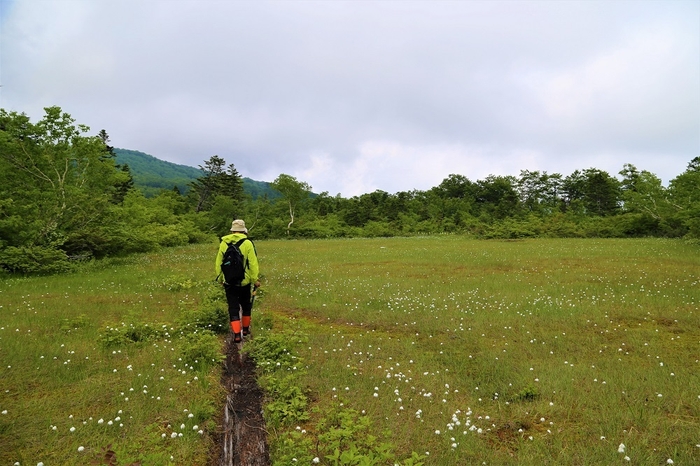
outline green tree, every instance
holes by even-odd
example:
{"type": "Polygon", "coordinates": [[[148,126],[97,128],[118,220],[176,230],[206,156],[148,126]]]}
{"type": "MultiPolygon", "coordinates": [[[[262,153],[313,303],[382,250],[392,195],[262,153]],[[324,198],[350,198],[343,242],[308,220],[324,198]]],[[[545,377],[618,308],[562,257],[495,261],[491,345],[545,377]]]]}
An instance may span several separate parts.
{"type": "Polygon", "coordinates": [[[562,182],[562,176],[557,173],[551,175],[546,172],[522,170],[516,184],[520,198],[520,202],[527,211],[536,213],[547,214],[553,213],[561,202],[562,182]]]}
{"type": "Polygon", "coordinates": [[[700,238],[700,157],[696,157],[690,161],[685,172],[684,172],[669,182],[669,197],[672,205],[676,212],[676,216],[687,229],[688,235],[696,238],[700,238]]]}
{"type": "Polygon", "coordinates": [[[60,107],[48,107],[42,120],[33,125],[26,115],[0,110],[0,160],[3,175],[2,190],[3,205],[8,208],[3,213],[4,220],[10,220],[16,214],[25,220],[22,232],[6,232],[5,240],[21,244],[32,245],[53,243],[60,246],[71,233],[100,221],[116,191],[116,187],[126,180],[127,175],[117,169],[102,140],[96,136],[83,136],[90,129],[83,125],[75,125],[70,115],[61,111],[60,107]],[[30,228],[25,228],[29,222],[30,228]]]}
{"type": "Polygon", "coordinates": [[[498,176],[490,175],[484,180],[478,180],[477,185],[476,200],[478,208],[481,213],[496,219],[502,219],[516,214],[518,209],[519,203],[518,193],[515,188],[516,182],[515,178],[511,176],[498,176]]]}
{"type": "Polygon", "coordinates": [[[585,190],[584,203],[588,212],[593,214],[602,216],[616,214],[620,205],[620,182],[606,172],[598,169],[591,168],[584,171],[585,180],[585,190]]]}
{"type": "Polygon", "coordinates": [[[616,214],[620,206],[620,182],[606,172],[595,168],[590,168],[583,171],[576,170],[570,175],[564,179],[561,185],[564,197],[564,205],[569,210],[590,215],[606,216],[616,214]]]}
{"type": "MultiPolygon", "coordinates": [[[[122,204],[126,196],[130,190],[134,189],[134,180],[129,165],[125,163],[126,164],[116,164],[115,167],[123,172],[123,180],[115,184],[115,191],[112,200],[113,203],[118,204],[122,204]]],[[[110,141],[109,136],[106,131],[103,129],[98,132],[98,137],[103,143],[105,147],[105,157],[116,159],[116,153],[113,146],[108,145],[110,141]]]]}
{"type": "MultiPolygon", "coordinates": [[[[109,218],[113,213],[113,201],[118,187],[127,181],[129,175],[117,169],[104,141],[98,136],[85,136],[89,128],[83,125],[76,125],[73,118],[58,107],[47,107],[43,118],[34,125],[26,115],[0,109],[0,246],[4,247],[3,256],[19,255],[19,251],[6,248],[19,248],[26,257],[35,256],[33,250],[59,250],[69,254],[92,253],[90,244],[80,240],[89,232],[93,236],[105,236],[104,231],[110,224],[109,218]]],[[[36,270],[32,265],[23,270],[36,270]]],[[[16,271],[23,268],[14,266],[16,271]]]]}
{"type": "Polygon", "coordinates": [[[290,228],[294,221],[295,210],[300,201],[302,201],[308,197],[312,188],[307,182],[298,181],[295,177],[285,174],[281,174],[270,184],[274,189],[281,193],[289,208],[290,221],[287,226],[287,235],[289,235],[290,228]]]}
{"type": "Polygon", "coordinates": [[[204,175],[190,184],[191,189],[190,192],[195,200],[195,211],[198,212],[210,210],[214,204],[217,196],[224,196],[230,199],[235,204],[240,203],[243,199],[244,195],[242,178],[237,171],[232,163],[226,167],[226,161],[217,155],[213,155],[209,160],[205,161],[204,166],[198,166],[204,175]]]}
{"type": "Polygon", "coordinates": [[[468,197],[473,198],[477,188],[469,179],[462,175],[454,174],[450,174],[447,178],[442,181],[440,185],[433,189],[437,195],[443,198],[448,198],[463,199],[468,197]]]}
{"type": "Polygon", "coordinates": [[[634,212],[646,214],[657,220],[661,220],[669,211],[669,205],[666,198],[667,194],[660,178],[650,172],[645,170],[639,171],[633,164],[625,164],[619,173],[622,177],[621,186],[621,198],[623,202],[623,209],[628,212],[634,212]]]}

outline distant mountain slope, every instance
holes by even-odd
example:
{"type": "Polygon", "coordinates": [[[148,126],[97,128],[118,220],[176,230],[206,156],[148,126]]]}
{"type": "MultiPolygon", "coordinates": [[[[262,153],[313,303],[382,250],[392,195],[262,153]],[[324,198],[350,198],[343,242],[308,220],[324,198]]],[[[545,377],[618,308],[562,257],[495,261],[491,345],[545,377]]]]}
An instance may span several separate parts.
{"type": "MultiPolygon", "coordinates": [[[[162,189],[172,190],[175,185],[183,194],[189,189],[188,185],[202,175],[201,169],[164,161],[143,152],[125,149],[115,148],[116,160],[118,164],[128,164],[134,179],[134,184],[148,197],[155,196],[162,189]]],[[[270,200],[281,197],[280,193],[271,188],[268,182],[257,181],[243,177],[244,191],[254,199],[267,195],[270,200]]]]}

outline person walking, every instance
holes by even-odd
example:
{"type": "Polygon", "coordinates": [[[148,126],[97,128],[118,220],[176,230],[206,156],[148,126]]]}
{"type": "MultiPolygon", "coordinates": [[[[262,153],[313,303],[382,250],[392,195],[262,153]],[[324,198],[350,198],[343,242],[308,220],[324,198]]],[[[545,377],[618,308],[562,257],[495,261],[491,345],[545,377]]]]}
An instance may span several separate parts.
{"type": "Polygon", "coordinates": [[[234,343],[240,343],[243,336],[248,336],[250,331],[252,304],[252,295],[251,284],[256,288],[261,286],[259,279],[259,267],[256,250],[252,241],[247,236],[248,231],[243,220],[237,219],[232,222],[231,234],[222,237],[216,258],[215,269],[217,276],[217,281],[223,284],[226,295],[231,329],[234,335],[234,343]],[[231,244],[238,245],[243,260],[244,276],[239,283],[227,283],[222,272],[222,265],[225,253],[231,244]]]}

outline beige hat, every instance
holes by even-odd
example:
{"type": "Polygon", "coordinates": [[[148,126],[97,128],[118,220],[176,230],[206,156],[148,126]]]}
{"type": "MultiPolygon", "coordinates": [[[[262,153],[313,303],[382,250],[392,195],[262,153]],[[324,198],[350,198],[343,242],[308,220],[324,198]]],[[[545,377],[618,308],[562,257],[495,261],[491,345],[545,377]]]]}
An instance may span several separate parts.
{"type": "Polygon", "coordinates": [[[246,228],[244,221],[240,219],[237,219],[232,222],[232,225],[230,231],[235,232],[240,232],[247,233],[248,231],[246,228]]]}

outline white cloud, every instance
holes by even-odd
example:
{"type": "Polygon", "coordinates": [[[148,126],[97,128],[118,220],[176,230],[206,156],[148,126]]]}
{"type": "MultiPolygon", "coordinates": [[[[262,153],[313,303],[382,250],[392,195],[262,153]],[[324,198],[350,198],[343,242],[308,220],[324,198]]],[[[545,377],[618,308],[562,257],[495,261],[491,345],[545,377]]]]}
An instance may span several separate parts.
{"type": "Polygon", "coordinates": [[[602,2],[474,1],[466,2],[164,1],[73,0],[60,2],[16,0],[3,10],[1,106],[40,118],[42,106],[58,105],[95,131],[106,128],[115,146],[144,151],[162,159],[196,166],[216,153],[235,165],[242,175],[268,181],[285,172],[311,184],[315,190],[350,195],[381,189],[390,192],[433,187],[452,172],[476,180],[491,174],[517,174],[523,169],[564,173],[593,166],[616,173],[626,161],[654,172],[666,181],[684,170],[688,161],[700,152],[700,2],[602,2]]]}

